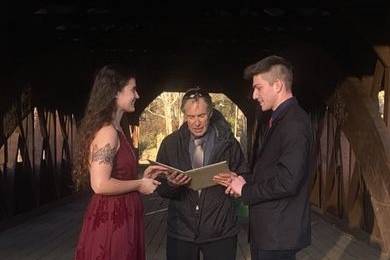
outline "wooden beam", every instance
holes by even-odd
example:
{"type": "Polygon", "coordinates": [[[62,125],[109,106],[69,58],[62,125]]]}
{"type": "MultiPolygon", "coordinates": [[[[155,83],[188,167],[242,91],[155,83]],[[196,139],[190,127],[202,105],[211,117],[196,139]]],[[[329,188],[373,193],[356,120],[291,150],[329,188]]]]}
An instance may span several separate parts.
{"type": "Polygon", "coordinates": [[[386,67],[390,67],[390,46],[386,45],[377,45],[373,47],[375,48],[374,49],[378,56],[378,57],[382,62],[385,66],[386,67]]]}
{"type": "Polygon", "coordinates": [[[7,141],[6,172],[6,190],[7,196],[6,194],[8,206],[8,212],[9,216],[13,216],[15,213],[15,173],[16,163],[18,151],[18,143],[20,132],[21,131],[17,128],[11,135],[8,139],[7,141]]]}
{"type": "Polygon", "coordinates": [[[42,172],[41,167],[42,160],[43,144],[44,137],[43,136],[41,125],[41,120],[45,120],[43,118],[43,113],[41,112],[41,108],[36,108],[35,107],[33,111],[34,117],[34,152],[34,158],[33,162],[34,174],[34,178],[35,194],[36,198],[35,205],[40,206],[41,197],[40,186],[40,177],[42,172]],[[39,109],[39,113],[38,110],[39,109]]]}
{"type": "Polygon", "coordinates": [[[353,150],[359,163],[360,170],[367,188],[371,196],[371,201],[382,239],[383,251],[389,254],[390,250],[390,177],[390,134],[382,119],[378,115],[378,104],[362,93],[360,81],[356,79],[348,79],[338,88],[336,96],[341,96],[341,101],[345,107],[345,119],[342,125],[342,129],[350,141],[353,150]]]}
{"type": "Polygon", "coordinates": [[[378,93],[381,89],[382,81],[383,80],[384,68],[383,63],[378,59],[375,66],[374,76],[373,78],[371,90],[370,94],[374,101],[378,101],[378,93]]]}
{"type": "Polygon", "coordinates": [[[387,127],[389,127],[390,121],[390,68],[387,67],[384,72],[384,88],[385,92],[384,101],[384,112],[383,110],[384,116],[384,120],[387,127]]]}

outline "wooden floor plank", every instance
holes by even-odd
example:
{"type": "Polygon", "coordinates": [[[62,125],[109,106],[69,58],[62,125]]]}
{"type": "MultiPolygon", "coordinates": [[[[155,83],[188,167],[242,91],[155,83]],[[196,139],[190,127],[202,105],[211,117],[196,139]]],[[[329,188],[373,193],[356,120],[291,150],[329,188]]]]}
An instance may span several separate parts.
{"type": "Polygon", "coordinates": [[[321,219],[317,219],[322,223],[320,225],[316,225],[312,226],[313,232],[313,236],[317,236],[319,238],[322,248],[327,248],[327,253],[329,258],[333,259],[337,258],[348,259],[352,259],[363,258],[369,260],[374,260],[379,258],[380,252],[374,248],[370,246],[366,247],[364,242],[359,241],[350,235],[343,232],[321,219]],[[329,238],[325,239],[322,238],[329,238]]]}
{"type": "Polygon", "coordinates": [[[155,213],[158,214],[155,218],[156,223],[158,224],[156,229],[155,232],[150,234],[153,237],[149,238],[148,238],[146,234],[146,240],[149,240],[149,242],[146,246],[148,250],[147,251],[147,259],[150,260],[157,260],[162,259],[160,253],[161,255],[161,250],[160,250],[162,246],[165,247],[165,243],[163,246],[161,242],[166,236],[166,222],[167,214],[166,212],[164,213],[155,213]]]}
{"type": "MultiPolygon", "coordinates": [[[[77,241],[83,216],[87,203],[87,199],[82,199],[56,208],[45,214],[31,219],[28,223],[13,227],[0,233],[0,259],[14,260],[62,260],[73,259],[74,251],[77,241]]],[[[341,231],[313,214],[312,229],[312,245],[297,254],[297,260],[332,260],[336,259],[351,260],[370,260],[387,259],[383,257],[380,258],[380,250],[341,231]]],[[[148,260],[165,260],[166,234],[167,202],[154,195],[149,197],[144,197],[145,211],[145,241],[148,260]]],[[[237,260],[250,260],[250,248],[247,242],[247,228],[244,223],[238,236],[237,253],[237,260]]]]}
{"type": "Polygon", "coordinates": [[[247,241],[248,241],[247,229],[247,225],[243,225],[238,235],[238,244],[237,249],[238,253],[237,255],[241,258],[237,258],[237,259],[250,260],[250,247],[247,241]]]}

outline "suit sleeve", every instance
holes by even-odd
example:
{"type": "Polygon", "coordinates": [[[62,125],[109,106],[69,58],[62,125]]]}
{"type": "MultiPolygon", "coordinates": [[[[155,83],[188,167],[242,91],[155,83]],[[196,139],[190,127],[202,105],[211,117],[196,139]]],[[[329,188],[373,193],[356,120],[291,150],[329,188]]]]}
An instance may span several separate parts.
{"type": "Polygon", "coordinates": [[[242,197],[243,201],[249,204],[253,204],[280,199],[296,195],[304,179],[308,177],[308,160],[311,147],[311,142],[310,127],[302,122],[295,122],[290,125],[288,129],[282,129],[284,130],[280,139],[281,143],[281,154],[278,160],[268,168],[263,169],[267,172],[266,176],[272,176],[260,182],[247,183],[243,186],[242,193],[242,197]]]}
{"type": "Polygon", "coordinates": [[[248,174],[249,172],[247,161],[244,155],[240,145],[237,140],[233,137],[233,144],[232,151],[230,155],[230,164],[229,166],[230,170],[238,174],[239,175],[248,174]]]}
{"type": "MultiPolygon", "coordinates": [[[[158,179],[161,183],[156,190],[158,194],[162,197],[170,199],[178,199],[180,195],[180,194],[184,187],[173,187],[169,185],[167,179],[165,178],[159,177],[158,179]]],[[[160,146],[157,156],[157,157],[156,161],[165,164],[169,165],[171,164],[168,157],[166,139],[164,139],[160,146]]]]}

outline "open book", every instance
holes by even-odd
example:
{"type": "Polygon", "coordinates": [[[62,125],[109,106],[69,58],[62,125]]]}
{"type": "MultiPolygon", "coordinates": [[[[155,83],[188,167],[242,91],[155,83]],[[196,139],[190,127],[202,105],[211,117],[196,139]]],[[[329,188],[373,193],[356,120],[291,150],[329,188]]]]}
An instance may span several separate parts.
{"type": "Polygon", "coordinates": [[[167,165],[154,161],[148,160],[151,164],[155,165],[159,165],[164,167],[174,172],[183,173],[191,177],[191,181],[189,187],[194,190],[198,190],[216,185],[218,184],[213,181],[213,177],[219,173],[229,171],[229,168],[226,161],[222,161],[217,163],[204,166],[199,168],[193,169],[187,171],[183,171],[167,165]]]}

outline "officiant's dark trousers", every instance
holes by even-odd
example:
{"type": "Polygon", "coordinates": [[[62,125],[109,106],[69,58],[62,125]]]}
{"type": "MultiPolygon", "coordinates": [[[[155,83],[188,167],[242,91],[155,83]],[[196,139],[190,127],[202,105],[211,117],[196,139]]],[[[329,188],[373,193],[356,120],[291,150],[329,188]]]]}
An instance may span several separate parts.
{"type": "Polygon", "coordinates": [[[226,238],[215,241],[203,243],[196,243],[180,240],[170,237],[167,238],[167,260],[199,260],[200,252],[202,252],[204,260],[214,260],[218,259],[231,260],[236,260],[237,236],[233,236],[235,237],[226,238]]]}

